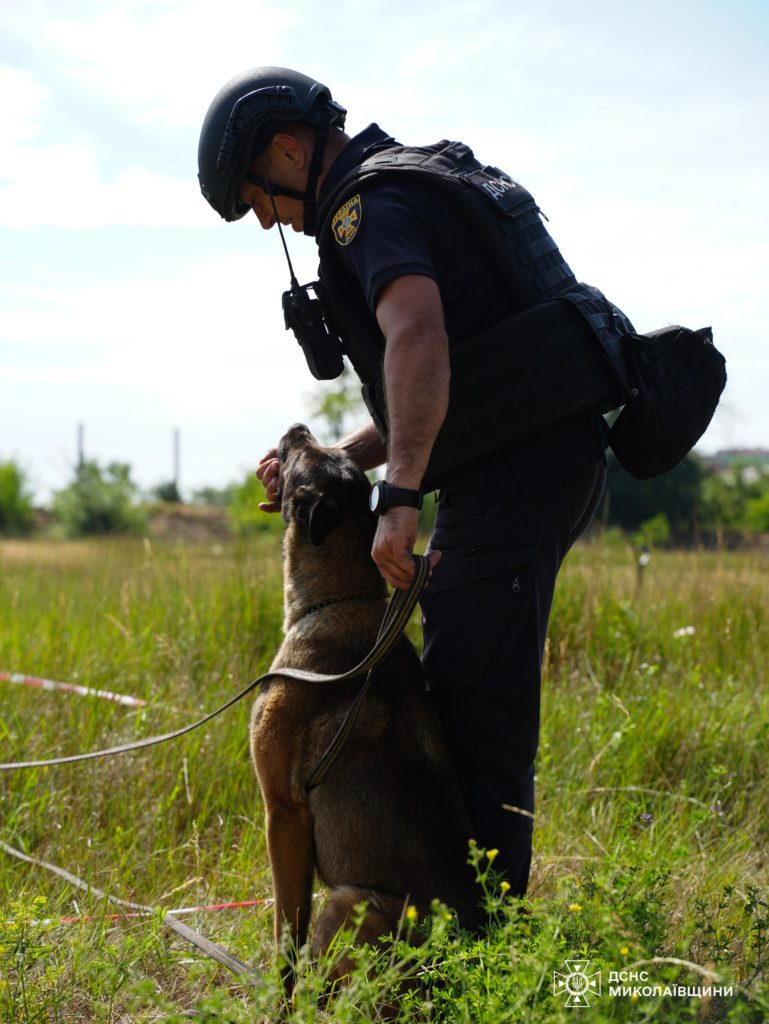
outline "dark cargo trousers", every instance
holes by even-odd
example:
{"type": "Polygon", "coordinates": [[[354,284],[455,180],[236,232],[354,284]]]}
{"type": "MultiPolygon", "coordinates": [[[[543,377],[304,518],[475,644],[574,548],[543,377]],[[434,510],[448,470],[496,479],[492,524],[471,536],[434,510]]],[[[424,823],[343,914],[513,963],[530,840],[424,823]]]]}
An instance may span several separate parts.
{"type": "Polygon", "coordinates": [[[534,812],[534,765],[539,729],[541,664],[556,577],[565,554],[590,521],[602,493],[606,471],[603,461],[533,498],[524,497],[505,453],[497,453],[449,476],[442,491],[430,547],[443,553],[422,596],[425,671],[433,703],[444,727],[479,845],[500,850],[493,867],[504,873],[514,894],[525,895],[531,862],[533,820],[504,806],[534,812]]]}

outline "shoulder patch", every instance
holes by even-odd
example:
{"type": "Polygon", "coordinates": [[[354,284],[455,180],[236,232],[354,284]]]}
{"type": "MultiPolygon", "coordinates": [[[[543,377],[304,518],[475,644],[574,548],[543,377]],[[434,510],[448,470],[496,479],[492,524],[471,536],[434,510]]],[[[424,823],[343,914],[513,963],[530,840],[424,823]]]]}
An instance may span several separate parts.
{"type": "Polygon", "coordinates": [[[332,231],[338,244],[345,246],[350,245],[358,230],[362,220],[362,205],[360,195],[355,195],[339,209],[332,220],[332,231]]]}

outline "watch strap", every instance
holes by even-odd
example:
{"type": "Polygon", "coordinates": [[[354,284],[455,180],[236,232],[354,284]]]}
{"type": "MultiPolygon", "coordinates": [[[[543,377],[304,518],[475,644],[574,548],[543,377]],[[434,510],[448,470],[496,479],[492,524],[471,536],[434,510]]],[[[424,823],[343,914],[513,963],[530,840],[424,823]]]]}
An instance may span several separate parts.
{"type": "Polygon", "coordinates": [[[403,488],[383,481],[378,484],[380,497],[378,502],[376,512],[380,514],[393,507],[403,506],[422,509],[423,496],[421,491],[409,488],[403,488]]]}

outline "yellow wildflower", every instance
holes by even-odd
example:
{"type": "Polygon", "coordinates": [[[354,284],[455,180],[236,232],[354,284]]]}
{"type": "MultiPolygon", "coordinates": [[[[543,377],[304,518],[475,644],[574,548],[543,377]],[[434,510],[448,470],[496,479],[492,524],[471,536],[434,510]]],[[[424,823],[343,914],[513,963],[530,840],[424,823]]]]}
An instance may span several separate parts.
{"type": "Polygon", "coordinates": [[[573,903],[569,905],[569,910],[574,913],[578,913],[582,910],[582,906],[577,903],[573,903]]]}
{"type": "Polygon", "coordinates": [[[500,850],[493,848],[487,852],[487,858],[490,864],[498,855],[500,850]]]}
{"type": "Polygon", "coordinates": [[[418,917],[418,909],[413,905],[409,905],[406,911],[405,915],[408,921],[412,923],[416,921],[418,917]]]}
{"type": "Polygon", "coordinates": [[[503,894],[505,894],[510,890],[511,886],[509,882],[505,880],[500,882],[500,888],[503,894]]]}

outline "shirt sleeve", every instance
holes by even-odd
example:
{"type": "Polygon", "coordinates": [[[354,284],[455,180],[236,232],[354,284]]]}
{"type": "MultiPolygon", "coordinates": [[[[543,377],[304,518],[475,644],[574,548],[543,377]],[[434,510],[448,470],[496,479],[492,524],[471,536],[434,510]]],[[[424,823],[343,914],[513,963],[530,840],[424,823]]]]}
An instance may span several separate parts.
{"type": "Polygon", "coordinates": [[[405,189],[400,184],[384,182],[361,192],[360,204],[361,214],[360,225],[351,241],[339,249],[344,263],[360,282],[367,304],[374,313],[378,297],[384,285],[397,278],[406,275],[423,275],[438,280],[431,252],[431,233],[428,215],[418,186],[405,189]]]}

